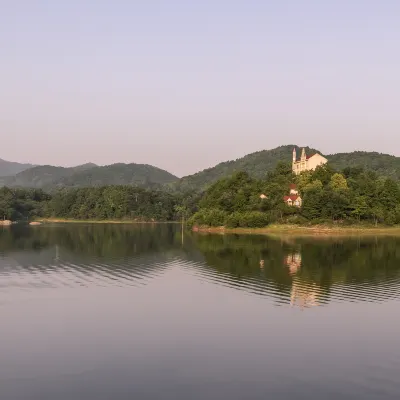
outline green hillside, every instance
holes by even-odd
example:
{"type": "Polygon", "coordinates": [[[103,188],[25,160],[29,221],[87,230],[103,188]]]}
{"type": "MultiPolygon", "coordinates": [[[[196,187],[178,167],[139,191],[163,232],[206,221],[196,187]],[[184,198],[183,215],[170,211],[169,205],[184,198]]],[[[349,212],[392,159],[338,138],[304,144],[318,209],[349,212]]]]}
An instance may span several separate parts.
{"type": "Polygon", "coordinates": [[[157,185],[169,184],[179,179],[168,172],[152,166],[139,164],[117,164],[99,167],[94,164],[85,164],[80,166],[69,168],[49,166],[39,166],[23,171],[12,177],[0,178],[0,185],[4,185],[10,187],[33,188],[39,188],[49,190],[62,187],[83,187],[113,185],[130,185],[146,187],[151,187],[157,185]]]}
{"type": "MultiPolygon", "coordinates": [[[[109,185],[131,185],[143,187],[152,187],[164,185],[167,190],[180,192],[204,190],[212,184],[223,177],[230,176],[236,172],[243,171],[256,178],[264,178],[267,172],[272,171],[278,162],[291,162],[293,147],[297,149],[299,155],[301,150],[298,146],[288,145],[269,150],[259,151],[238,159],[221,163],[214,167],[180,179],[166,171],[149,165],[141,164],[116,164],[100,167],[90,163],[72,168],[68,168],[49,166],[38,166],[24,170],[11,176],[2,176],[5,170],[9,172],[16,168],[25,168],[24,164],[10,163],[0,160],[0,186],[41,188],[49,190],[59,187],[85,187],[109,185]],[[10,169],[10,164],[17,164],[17,166],[10,169]]],[[[333,167],[339,170],[349,167],[359,166],[385,176],[400,180],[400,157],[372,152],[358,152],[325,155],[333,167]]],[[[306,147],[307,154],[312,154],[318,150],[306,147]]]]}
{"type": "MultiPolygon", "coordinates": [[[[299,156],[301,149],[295,145],[286,145],[270,150],[266,150],[253,153],[236,160],[221,163],[214,167],[205,170],[190,176],[185,177],[170,186],[173,190],[181,191],[205,189],[218,180],[224,177],[229,176],[239,171],[244,171],[256,178],[263,178],[267,172],[273,170],[278,162],[282,161],[291,163],[293,147],[297,149],[299,156]]],[[[381,175],[388,176],[400,181],[400,157],[393,156],[374,152],[354,152],[350,153],[345,153],[329,155],[325,155],[333,167],[341,170],[347,167],[361,166],[367,169],[372,170],[381,175]]],[[[312,154],[319,151],[311,148],[306,147],[307,154],[312,154]]]]}
{"type": "Polygon", "coordinates": [[[400,157],[374,152],[367,152],[357,151],[350,153],[340,153],[327,156],[328,160],[334,168],[341,170],[347,167],[362,167],[366,169],[375,171],[377,174],[387,176],[400,181],[400,157]]]}
{"type": "Polygon", "coordinates": [[[0,177],[6,177],[15,175],[25,170],[33,167],[33,165],[29,164],[23,164],[15,162],[12,162],[0,159],[0,177]]]}
{"type": "Polygon", "coordinates": [[[61,178],[56,185],[68,187],[84,187],[110,185],[130,185],[146,187],[171,183],[177,181],[178,178],[166,171],[153,166],[142,164],[112,164],[114,165],[93,168],[61,178]]]}
{"type": "MultiPolygon", "coordinates": [[[[288,145],[269,150],[255,152],[233,161],[229,161],[221,163],[216,166],[189,176],[184,177],[172,185],[173,189],[182,190],[205,189],[218,180],[224,177],[232,175],[236,172],[243,171],[249,173],[252,177],[264,179],[266,172],[273,170],[278,162],[282,161],[291,162],[293,149],[296,148],[299,153],[300,147],[293,145],[288,145]]],[[[317,151],[307,147],[306,151],[310,154],[317,151]]]]}
{"type": "Polygon", "coordinates": [[[4,183],[6,186],[15,187],[45,188],[50,186],[61,177],[65,176],[72,173],[71,169],[67,168],[51,166],[47,165],[48,166],[40,166],[29,169],[19,173],[12,177],[7,178],[4,183]]]}

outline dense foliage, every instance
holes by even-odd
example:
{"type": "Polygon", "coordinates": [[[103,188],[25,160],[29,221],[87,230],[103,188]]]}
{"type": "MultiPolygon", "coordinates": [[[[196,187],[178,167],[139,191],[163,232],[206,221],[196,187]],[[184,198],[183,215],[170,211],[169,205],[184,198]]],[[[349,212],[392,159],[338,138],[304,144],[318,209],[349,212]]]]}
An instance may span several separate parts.
{"type": "Polygon", "coordinates": [[[328,223],[368,223],[392,225],[400,223],[400,188],[398,182],[390,178],[379,177],[376,173],[359,168],[353,168],[349,167],[340,172],[335,171],[329,164],[312,171],[306,172],[298,176],[293,175],[289,164],[280,163],[274,171],[267,174],[266,179],[261,180],[250,177],[245,171],[234,174],[231,178],[224,178],[212,185],[205,193],[199,204],[199,210],[191,219],[191,225],[198,225],[240,227],[256,227],[265,226],[269,223],[290,223],[305,224],[328,223]],[[289,193],[290,183],[296,183],[303,200],[303,206],[299,208],[286,205],[283,200],[284,195],[289,193]],[[260,194],[265,194],[267,198],[261,198],[260,194]]]}
{"type": "Polygon", "coordinates": [[[374,152],[367,152],[355,151],[357,152],[335,154],[327,156],[330,164],[335,168],[339,170],[342,170],[348,167],[354,168],[355,167],[361,167],[367,170],[376,172],[378,175],[390,177],[396,180],[400,180],[400,157],[374,152]]]}
{"type": "MultiPolygon", "coordinates": [[[[329,223],[342,224],[360,223],[393,225],[400,223],[400,189],[398,181],[360,167],[347,167],[340,171],[336,170],[329,164],[298,176],[293,175],[290,164],[281,162],[262,179],[255,178],[245,171],[237,172],[228,178],[221,179],[210,186],[208,190],[201,194],[195,190],[183,193],[125,185],[96,186],[83,188],[63,188],[47,193],[39,189],[31,189],[1,188],[0,193],[0,218],[20,220],[42,217],[49,217],[85,220],[117,220],[160,221],[185,220],[191,216],[190,223],[196,225],[239,227],[262,227],[272,223],[309,224],[329,223]],[[290,207],[283,201],[283,197],[289,194],[289,186],[295,182],[303,200],[302,208],[290,207]]],[[[79,172],[90,172],[93,168],[82,168],[79,172]]]]}
{"type": "Polygon", "coordinates": [[[4,188],[0,189],[0,215],[6,219],[17,220],[31,219],[40,217],[85,220],[124,220],[157,221],[169,221],[184,218],[196,211],[197,203],[197,197],[191,193],[183,195],[173,195],[164,191],[152,190],[129,186],[105,186],[101,187],[66,189],[61,189],[51,194],[47,194],[41,190],[33,189],[20,189],[4,188]]]}
{"type": "Polygon", "coordinates": [[[41,190],[33,189],[12,189],[4,187],[0,189],[0,219],[17,220],[33,218],[45,214],[47,205],[50,198],[50,196],[41,190]]]}

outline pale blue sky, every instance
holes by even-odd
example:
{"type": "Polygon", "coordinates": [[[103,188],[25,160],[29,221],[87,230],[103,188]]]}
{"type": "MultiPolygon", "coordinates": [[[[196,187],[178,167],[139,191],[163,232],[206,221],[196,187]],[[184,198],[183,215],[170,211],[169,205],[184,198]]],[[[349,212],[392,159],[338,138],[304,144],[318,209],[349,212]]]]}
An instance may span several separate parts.
{"type": "Polygon", "coordinates": [[[313,146],[326,153],[357,150],[375,150],[400,155],[400,1],[379,0],[263,0],[191,0],[124,0],[0,0],[0,158],[41,164],[74,165],[90,161],[102,164],[117,162],[150,163],[180,175],[192,173],[222,161],[239,157],[251,152],[291,143],[313,146]]]}

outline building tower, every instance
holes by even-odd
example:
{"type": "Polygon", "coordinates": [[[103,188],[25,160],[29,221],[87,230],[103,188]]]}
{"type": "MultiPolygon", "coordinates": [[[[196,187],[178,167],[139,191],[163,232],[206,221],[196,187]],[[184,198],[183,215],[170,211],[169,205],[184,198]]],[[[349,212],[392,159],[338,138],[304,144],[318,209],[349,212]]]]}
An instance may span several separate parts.
{"type": "Polygon", "coordinates": [[[302,149],[301,156],[298,162],[297,157],[296,147],[293,150],[293,163],[292,168],[293,172],[297,175],[305,171],[315,170],[318,166],[326,164],[328,161],[325,157],[321,156],[318,152],[308,157],[304,148],[302,149]]]}
{"type": "Polygon", "coordinates": [[[305,162],[307,158],[306,153],[304,147],[302,150],[301,157],[301,161],[304,162],[305,162]]]}

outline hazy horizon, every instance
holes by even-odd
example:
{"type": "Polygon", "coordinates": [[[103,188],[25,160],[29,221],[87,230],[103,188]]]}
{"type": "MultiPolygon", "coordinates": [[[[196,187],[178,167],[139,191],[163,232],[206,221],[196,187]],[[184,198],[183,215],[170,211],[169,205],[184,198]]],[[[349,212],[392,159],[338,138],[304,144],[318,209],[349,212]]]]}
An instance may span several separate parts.
{"type": "Polygon", "coordinates": [[[92,162],[102,166],[118,162],[151,164],[179,176],[191,174],[225,161],[239,158],[250,153],[292,143],[313,147],[326,154],[356,151],[374,151],[400,156],[400,79],[398,75],[400,55],[396,49],[400,40],[400,2],[359,0],[328,2],[290,0],[281,2],[206,0],[199,2],[149,0],[145,2],[116,0],[55,2],[17,0],[3,4],[0,19],[1,76],[5,78],[0,92],[0,159],[24,163],[72,166],[92,162]]]}
{"type": "MultiPolygon", "coordinates": [[[[166,171],[171,173],[175,175],[180,178],[185,176],[190,175],[203,171],[204,169],[211,168],[221,163],[225,162],[234,161],[239,158],[241,158],[248,155],[252,153],[246,153],[239,157],[221,160],[212,165],[209,166],[202,169],[185,175],[179,174],[174,174],[174,172],[167,170],[166,171]]],[[[33,163],[33,165],[39,166],[43,166],[48,165],[59,167],[75,167],[91,163],[96,164],[96,166],[107,166],[115,163],[107,164],[95,163],[91,161],[87,161],[87,162],[79,164],[63,165],[58,164],[38,163],[37,164],[33,163]]],[[[29,164],[29,163],[21,161],[12,160],[8,160],[0,156],[0,161],[15,162],[23,164],[29,164]]],[[[161,166],[148,163],[139,163],[142,164],[147,164],[163,169],[161,166]]],[[[296,144],[284,144],[279,146],[299,146],[296,144]]],[[[350,150],[344,153],[358,151],[366,151],[364,150],[350,150]]],[[[275,150],[273,149],[264,149],[258,150],[255,152],[266,150],[275,150]]],[[[322,153],[328,156],[338,153],[330,153],[332,154],[322,153]]],[[[387,154],[392,156],[396,155],[389,153],[383,153],[381,154],[387,154]]],[[[124,164],[136,163],[133,161],[131,162],[127,162],[124,164]]],[[[298,147],[313,147],[308,145],[298,147]]],[[[288,157],[288,161],[291,161],[291,157],[288,157]]],[[[117,161],[116,163],[123,163],[117,161]]]]}

